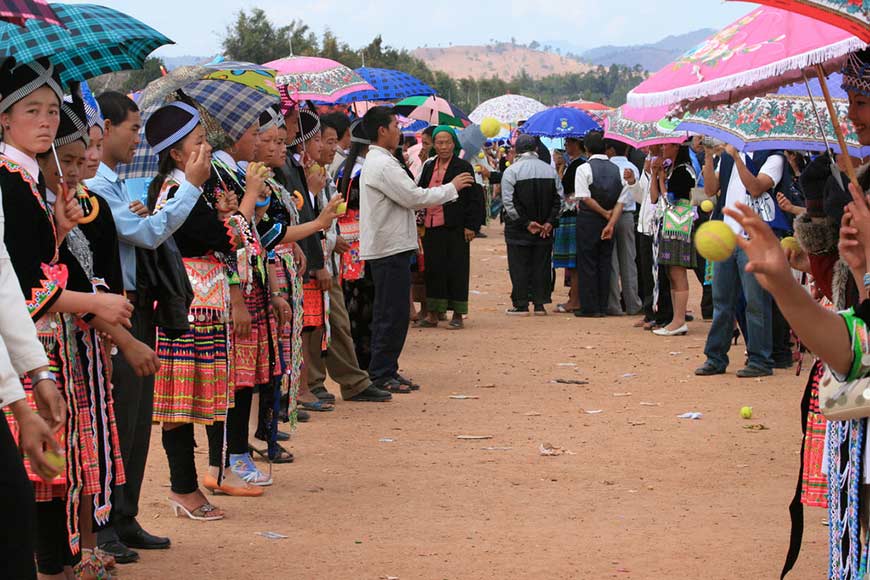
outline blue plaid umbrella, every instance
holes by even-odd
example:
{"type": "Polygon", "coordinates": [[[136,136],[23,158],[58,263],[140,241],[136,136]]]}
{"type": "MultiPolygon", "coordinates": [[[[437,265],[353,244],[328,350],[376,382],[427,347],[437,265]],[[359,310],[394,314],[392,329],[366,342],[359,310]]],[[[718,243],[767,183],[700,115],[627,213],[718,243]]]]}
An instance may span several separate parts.
{"type": "Polygon", "coordinates": [[[88,4],[70,5],[52,3],[51,7],[58,16],[64,27],[57,26],[40,20],[28,20],[24,27],[0,21],[0,56],[14,56],[18,62],[27,62],[49,56],[64,83],[91,78],[111,72],[141,68],[146,57],[157,48],[174,42],[156,30],[132,17],[108,7],[88,4]]]}
{"type": "Polygon", "coordinates": [[[586,112],[570,107],[554,107],[535,114],[528,118],[526,122],[518,131],[535,136],[558,138],[582,138],[590,131],[599,131],[603,130],[596,120],[586,112]]]}
{"type": "Polygon", "coordinates": [[[183,93],[198,103],[218,122],[229,137],[234,141],[238,140],[251,126],[257,122],[261,113],[274,104],[280,104],[280,99],[239,83],[216,80],[199,80],[186,85],[182,89],[183,93]]]}
{"type": "Polygon", "coordinates": [[[140,179],[151,179],[157,174],[159,162],[157,154],[149,146],[145,137],[145,125],[148,119],[154,112],[163,106],[163,102],[152,104],[151,106],[140,111],[141,119],[141,128],[139,134],[140,140],[131,163],[119,165],[117,173],[120,178],[125,180],[140,179]]]}
{"type": "Polygon", "coordinates": [[[435,95],[436,91],[431,87],[415,77],[402,71],[388,69],[363,67],[354,70],[368,83],[375,87],[375,91],[360,91],[338,99],[337,103],[344,104],[359,101],[383,101],[401,99],[413,96],[426,96],[435,95]]]}

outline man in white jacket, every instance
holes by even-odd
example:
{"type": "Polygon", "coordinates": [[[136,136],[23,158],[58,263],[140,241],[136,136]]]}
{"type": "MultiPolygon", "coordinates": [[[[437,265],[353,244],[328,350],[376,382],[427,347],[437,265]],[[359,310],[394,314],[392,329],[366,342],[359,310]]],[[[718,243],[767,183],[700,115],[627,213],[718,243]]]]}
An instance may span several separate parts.
{"type": "Polygon", "coordinates": [[[405,393],[419,387],[400,375],[398,362],[407,334],[410,313],[408,306],[411,284],[410,262],[417,247],[417,230],[414,210],[445,204],[458,198],[457,192],[473,183],[474,177],[469,173],[460,174],[450,183],[428,189],[417,186],[411,176],[392,153],[399,147],[401,135],[395,115],[388,107],[374,107],[367,112],[363,120],[364,129],[372,142],[360,178],[360,253],[370,269],[375,283],[369,374],[374,386],[395,393],[405,393]]]}

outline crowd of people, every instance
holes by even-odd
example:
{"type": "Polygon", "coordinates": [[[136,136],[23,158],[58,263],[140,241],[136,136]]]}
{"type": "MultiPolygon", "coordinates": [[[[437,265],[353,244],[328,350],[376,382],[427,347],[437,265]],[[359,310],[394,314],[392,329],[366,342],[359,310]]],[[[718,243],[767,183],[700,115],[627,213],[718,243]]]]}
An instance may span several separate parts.
{"type": "MultiPolygon", "coordinates": [[[[665,338],[690,332],[690,270],[702,287],[700,316],[710,321],[700,376],[724,374],[734,337],[743,335],[747,354],[737,377],[763,377],[793,366],[803,345],[817,356],[805,394],[807,431],[799,499],[808,505],[829,505],[831,526],[849,532],[832,553],[832,567],[856,569],[866,556],[858,539],[861,480],[841,476],[841,465],[860,471],[864,442],[863,421],[825,422],[818,391],[827,369],[836,380],[851,381],[867,375],[870,208],[867,166],[849,189],[832,172],[831,156],[772,150],[747,153],[700,136],[639,151],[594,131],[553,151],[521,130],[507,141],[488,141],[480,152],[465,151],[454,127],[438,125],[404,138],[392,108],[374,105],[361,119],[296,103],[266,107],[246,128],[228,123],[181,93],[146,116],[129,96],[109,90],[93,99],[74,86],[67,96],[49,60],[20,63],[7,59],[0,68],[1,293],[0,404],[9,410],[0,430],[5,511],[17,524],[1,531],[9,578],[106,578],[114,565],[136,561],[140,549],[166,549],[172,542],[143,528],[137,520],[153,425],[158,424],[170,475],[169,506],[176,516],[202,521],[222,520],[227,512],[201,491],[253,499],[277,481],[264,463],[291,463],[295,458],[285,444],[297,422],[336,408],[336,396],[325,387],[331,377],[345,402],[385,403],[422,387],[399,371],[409,327],[464,330],[468,313],[472,245],[490,219],[502,219],[512,293],[507,316],[546,315],[556,288],[565,285],[568,297],[553,312],[584,318],[640,315],[634,326],[665,338]],[[737,250],[723,262],[707,262],[694,250],[694,233],[708,220],[723,220],[738,236],[737,250]],[[158,158],[143,199],[133,196],[121,174],[143,139],[158,158]],[[197,424],[204,427],[209,463],[201,473],[194,454],[197,424]],[[779,239],[795,234],[801,246],[782,250],[779,239]],[[219,144],[205,129],[224,126],[219,144]]],[[[853,123],[863,144],[870,145],[870,53],[851,56],[843,75],[853,123]]]]}

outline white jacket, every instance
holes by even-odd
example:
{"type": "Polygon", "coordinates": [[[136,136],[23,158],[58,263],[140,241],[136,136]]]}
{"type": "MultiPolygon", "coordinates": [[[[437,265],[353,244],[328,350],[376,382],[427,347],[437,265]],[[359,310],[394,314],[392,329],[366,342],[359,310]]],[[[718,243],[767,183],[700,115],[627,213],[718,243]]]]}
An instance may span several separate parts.
{"type": "Polygon", "coordinates": [[[43,347],[37,336],[36,329],[28,313],[23,294],[4,242],[5,220],[0,202],[0,407],[5,407],[25,397],[19,376],[40,367],[48,366],[48,360],[43,347]]]}
{"type": "Polygon", "coordinates": [[[452,183],[428,189],[417,186],[398,161],[387,149],[371,145],[360,178],[360,253],[363,260],[378,259],[417,249],[417,230],[414,210],[437,206],[458,199],[458,194],[452,183]]]}

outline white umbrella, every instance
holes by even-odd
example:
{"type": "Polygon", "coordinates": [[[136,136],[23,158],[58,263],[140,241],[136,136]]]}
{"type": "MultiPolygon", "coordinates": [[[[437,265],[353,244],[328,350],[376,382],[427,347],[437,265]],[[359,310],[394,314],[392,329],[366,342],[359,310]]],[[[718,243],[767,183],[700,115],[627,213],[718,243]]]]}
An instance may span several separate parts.
{"type": "Polygon", "coordinates": [[[502,123],[515,124],[519,121],[527,119],[536,113],[548,108],[537,100],[519,95],[509,94],[487,100],[479,105],[469,116],[473,123],[480,124],[484,118],[493,117],[502,123]]]}

